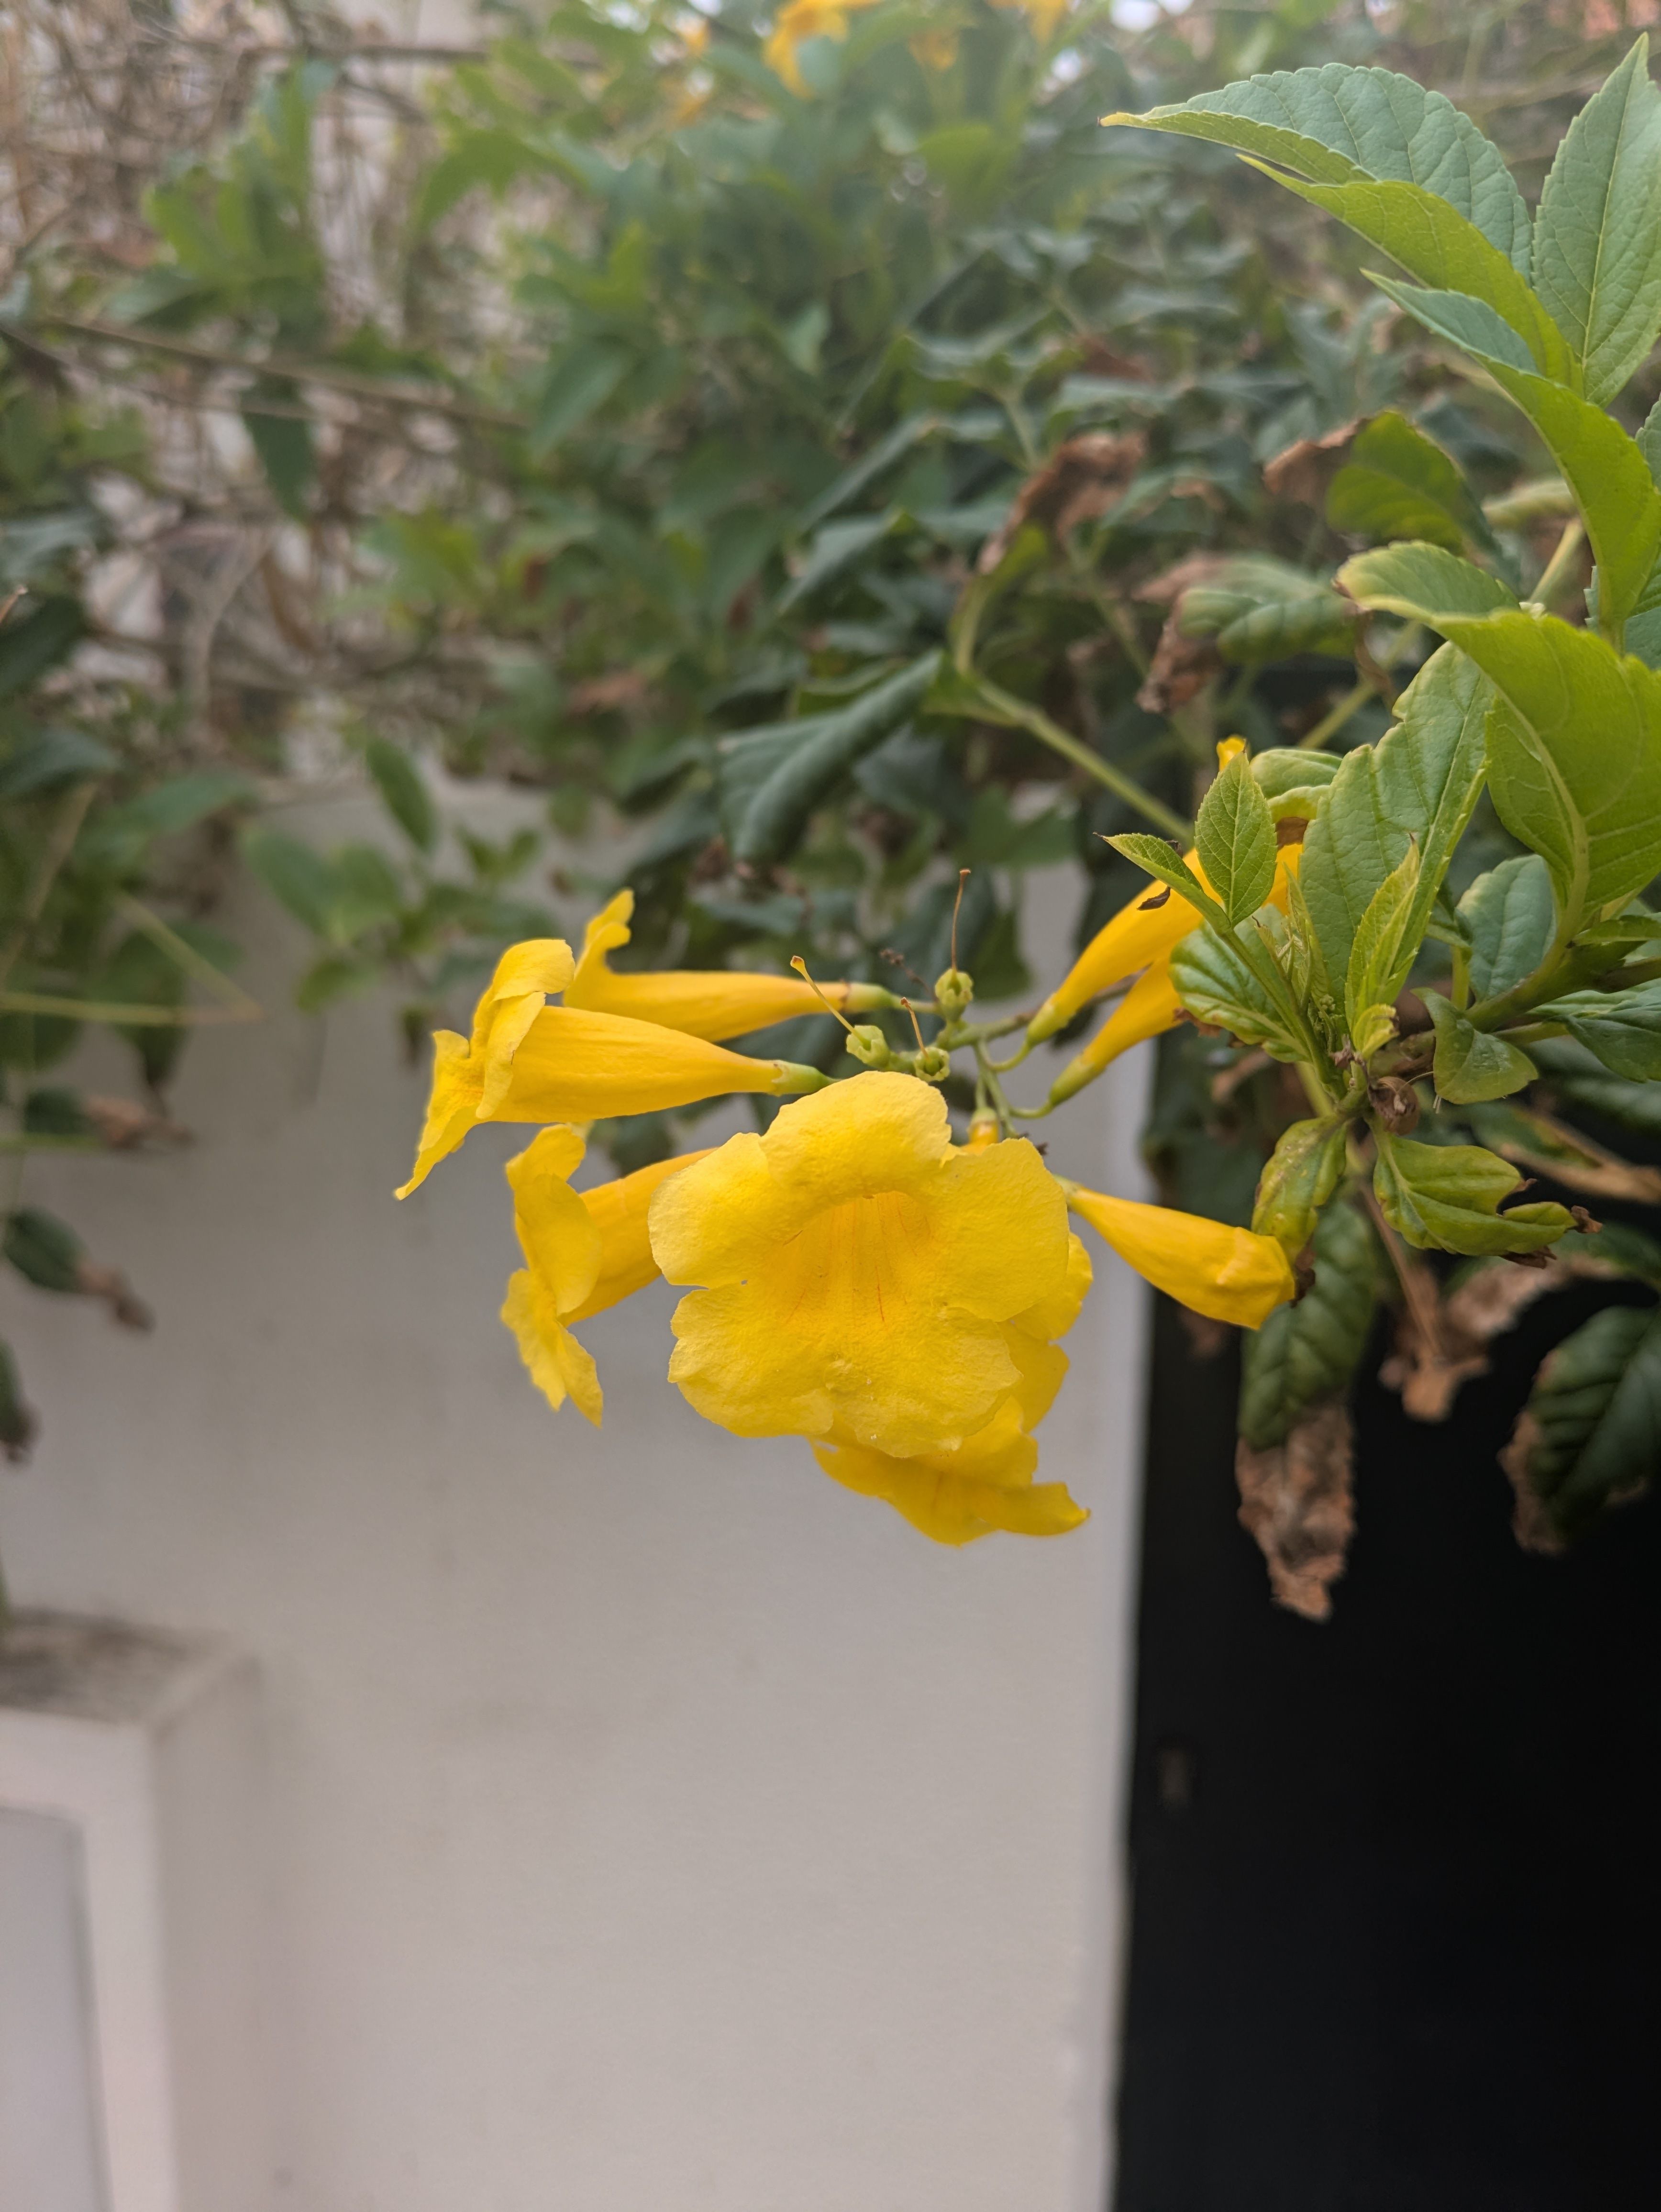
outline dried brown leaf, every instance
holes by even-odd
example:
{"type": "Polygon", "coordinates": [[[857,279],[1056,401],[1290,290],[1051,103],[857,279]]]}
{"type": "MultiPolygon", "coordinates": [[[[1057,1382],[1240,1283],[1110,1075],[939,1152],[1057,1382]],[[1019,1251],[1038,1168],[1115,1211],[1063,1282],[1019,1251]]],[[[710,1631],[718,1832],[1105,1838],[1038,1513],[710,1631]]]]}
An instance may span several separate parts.
{"type": "Polygon", "coordinates": [[[1317,507],[1323,506],[1327,487],[1338,469],[1366,418],[1357,418],[1318,438],[1299,440],[1272,458],[1262,468],[1264,486],[1273,497],[1285,498],[1317,507]]]}
{"type": "Polygon", "coordinates": [[[1521,1549],[1543,1555],[1559,1554],[1566,1548],[1562,1538],[1555,1531],[1546,1508],[1530,1480],[1529,1464],[1542,1434],[1534,1414],[1525,1407],[1518,1415],[1511,1437],[1499,1455],[1500,1464],[1512,1484],[1514,1495],[1513,1534],[1521,1549]]]}
{"type": "Polygon", "coordinates": [[[983,576],[995,570],[1021,529],[1031,523],[1044,528],[1057,542],[1064,540],[1080,524],[1105,513],[1122,495],[1143,459],[1147,445],[1141,434],[1091,432],[1066,440],[1041,469],[1024,482],[1002,526],[983,545],[976,566],[983,576]]]}
{"type": "Polygon", "coordinates": [[[1311,1620],[1326,1620],[1331,1611],[1330,1585],[1342,1574],[1354,1523],[1353,1493],[1354,1431],[1348,1407],[1334,1398],[1308,1413],[1279,1447],[1256,1450],[1242,1439],[1237,1443],[1236,1472],[1242,1500],[1238,1516],[1265,1556],[1275,1601],[1311,1620]]]}

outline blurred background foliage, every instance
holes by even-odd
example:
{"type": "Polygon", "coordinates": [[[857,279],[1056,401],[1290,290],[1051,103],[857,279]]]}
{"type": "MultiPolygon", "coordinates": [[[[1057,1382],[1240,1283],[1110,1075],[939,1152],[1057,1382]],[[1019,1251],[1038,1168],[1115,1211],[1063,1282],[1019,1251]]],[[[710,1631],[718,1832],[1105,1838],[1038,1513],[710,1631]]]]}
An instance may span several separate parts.
{"type": "MultiPolygon", "coordinates": [[[[634,958],[653,964],[773,965],[797,951],[834,975],[941,968],[959,868],[970,868],[961,952],[989,1000],[1027,991],[1021,884],[1032,869],[1069,863],[1083,873],[1082,937],[1136,887],[1098,833],[1186,825],[1224,734],[1342,749],[1383,728],[1391,682],[1333,621],[1326,578],[1370,526],[1266,463],[1385,406],[1423,425],[1493,500],[1545,469],[1513,418],[1368,295],[1357,245],[1209,149],[1098,128],[1097,118],[1279,67],[1377,61],[1447,89],[1499,142],[1531,197],[1565,124],[1645,16],[1625,4],[1194,6],[1184,14],[1031,0],[792,0],[775,16],[647,0],[624,9],[483,7],[468,46],[405,47],[307,6],[127,7],[119,0],[8,0],[0,63],[0,997],[7,1261],[40,1290],[100,1296],[130,1323],[143,1307],[21,1182],[32,1152],[179,1141],[166,1093],[192,1027],[256,1017],[215,912],[233,869],[249,867],[308,933],[295,988],[309,1009],[390,982],[411,1050],[515,936],[569,927],[621,880],[637,893],[634,958]],[[131,1044],[136,1095],[89,1097],[59,1065],[92,1029],[131,1044]],[[295,802],[357,789],[380,825],[327,850],[283,827],[295,802]],[[467,787],[508,791],[491,837],[468,829],[467,787]]],[[[1285,1109],[1273,1084],[1190,1030],[1170,1047],[1148,1142],[1172,1196],[1239,1218],[1285,1109]]],[[[1561,527],[1524,501],[1493,509],[1501,553],[1527,583],[1561,527]]],[[[9,1358],[0,1357],[0,1444],[21,1451],[30,1425],[9,1358]]],[[[609,1132],[630,1166],[672,1143],[654,1117],[609,1132]]],[[[830,1064],[839,1041],[828,1022],[765,1045],[830,1064]]]]}

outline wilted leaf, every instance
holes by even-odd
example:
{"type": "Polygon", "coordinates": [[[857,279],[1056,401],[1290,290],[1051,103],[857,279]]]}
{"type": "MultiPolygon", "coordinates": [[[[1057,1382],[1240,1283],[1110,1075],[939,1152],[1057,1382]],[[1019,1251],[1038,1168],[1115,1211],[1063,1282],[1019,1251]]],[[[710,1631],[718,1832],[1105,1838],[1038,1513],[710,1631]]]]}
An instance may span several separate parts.
{"type": "Polygon", "coordinates": [[[1236,1444],[1236,1474],[1242,1500],[1238,1517],[1264,1554],[1275,1601],[1311,1620],[1324,1621],[1331,1613],[1330,1585],[1342,1575],[1354,1523],[1353,1490],[1354,1430],[1347,1405],[1334,1399],[1306,1413],[1279,1445],[1256,1449],[1241,1437],[1236,1444]]]}
{"type": "Polygon", "coordinates": [[[1092,432],[1074,435],[1058,447],[1043,467],[1023,483],[1001,526],[983,544],[977,564],[979,574],[989,574],[1003,559],[1019,529],[1030,523],[1042,526],[1057,544],[1064,541],[1080,523],[1106,513],[1129,484],[1146,453],[1146,441],[1139,434],[1092,432]]]}
{"type": "Polygon", "coordinates": [[[1427,1144],[1375,1129],[1378,1154],[1374,1173],[1374,1190],[1387,1222],[1411,1247],[1475,1255],[1534,1251],[1552,1243],[1574,1225],[1568,1211],[1553,1202],[1532,1203],[1500,1212],[1500,1202],[1515,1192],[1522,1179],[1513,1166],[1481,1147],[1427,1144]]]}
{"type": "Polygon", "coordinates": [[[1274,1236],[1293,1260],[1301,1254],[1315,1231],[1317,1217],[1335,1188],[1345,1162],[1346,1121],[1339,1116],[1298,1121],[1282,1132],[1259,1180],[1251,1225],[1255,1233],[1274,1236]]]}

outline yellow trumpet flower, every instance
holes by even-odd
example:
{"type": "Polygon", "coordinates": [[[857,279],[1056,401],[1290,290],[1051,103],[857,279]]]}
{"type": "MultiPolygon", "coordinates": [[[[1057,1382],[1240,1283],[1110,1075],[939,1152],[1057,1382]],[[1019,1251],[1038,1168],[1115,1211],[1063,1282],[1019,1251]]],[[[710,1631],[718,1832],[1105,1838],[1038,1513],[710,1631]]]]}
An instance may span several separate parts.
{"type": "Polygon", "coordinates": [[[797,48],[810,39],[825,37],[841,40],[847,38],[849,14],[877,3],[875,0],[788,0],[775,18],[774,27],[764,47],[764,60],[798,96],[806,96],[808,88],[797,60],[797,48]]]}
{"type": "Polygon", "coordinates": [[[527,1265],[510,1278],[501,1317],[514,1335],[526,1368],[556,1410],[569,1397],[596,1427],[600,1424],[604,1400],[592,1357],[570,1333],[570,1325],[605,1310],[654,1280],[659,1271],[650,1251],[646,1223],[650,1196],[662,1183],[707,1154],[702,1151],[667,1159],[580,1194],[570,1189],[569,1178],[585,1155],[584,1138],[569,1126],[545,1129],[506,1167],[514,1197],[515,1227],[527,1265]]]}
{"type": "Polygon", "coordinates": [[[563,991],[566,1006],[621,1015],[651,1022],[715,1042],[740,1036],[793,1017],[824,1012],[824,1002],[844,1013],[894,1006],[895,997],[880,986],[835,981],[815,988],[796,977],[736,970],[632,972],[613,973],[606,963],[607,953],[629,941],[635,894],[625,888],[588,924],[574,975],[563,991]]]}
{"type": "Polygon", "coordinates": [[[954,1147],[940,1092],[911,1075],[869,1071],[782,1110],[765,1135],[739,1134],[654,1194],[649,1219],[653,1252],[669,1281],[699,1286],[680,1303],[672,1322],[678,1341],[668,1374],[697,1411],[740,1435],[800,1434],[904,1456],[948,1449],[982,1428],[1024,1377],[1005,1325],[1068,1290],[1069,1242],[1062,1191],[1031,1146],[1021,1139],[973,1151],[954,1147]]]}
{"type": "Polygon", "coordinates": [[[1277,1239],[1174,1209],[1123,1200],[1068,1186],[1068,1203],[1143,1278],[1189,1309],[1214,1319],[1252,1328],[1258,1328],[1274,1310],[1296,1296],[1296,1283],[1289,1261],[1277,1239]]]}
{"type": "Polygon", "coordinates": [[[1050,1340],[1065,1334],[1076,1318],[1092,1276],[1089,1256],[1075,1235],[1069,1239],[1067,1277],[1061,1289],[1005,1325],[1006,1343],[1021,1374],[983,1427],[957,1444],[904,1458],[849,1441],[840,1429],[812,1447],[821,1469],[850,1490],[884,1499],[915,1527],[938,1542],[958,1546],[996,1531],[1035,1535],[1062,1534],[1089,1517],[1060,1483],[1034,1484],[1039,1451],[1031,1431],[1048,1410],[1067,1370],[1068,1360],[1050,1340]]]}
{"type": "Polygon", "coordinates": [[[561,940],[533,940],[505,954],[476,1011],[471,1040],[447,1030],[435,1032],[432,1089],[412,1175],[396,1194],[400,1199],[419,1186],[437,1162],[458,1147],[478,1122],[582,1122],[671,1108],[737,1092],[790,1097],[820,1087],[828,1080],[818,1071],[785,1061],[751,1060],[694,1036],[625,1016],[545,1004],[545,993],[566,987],[575,969],[568,946],[561,940]]]}

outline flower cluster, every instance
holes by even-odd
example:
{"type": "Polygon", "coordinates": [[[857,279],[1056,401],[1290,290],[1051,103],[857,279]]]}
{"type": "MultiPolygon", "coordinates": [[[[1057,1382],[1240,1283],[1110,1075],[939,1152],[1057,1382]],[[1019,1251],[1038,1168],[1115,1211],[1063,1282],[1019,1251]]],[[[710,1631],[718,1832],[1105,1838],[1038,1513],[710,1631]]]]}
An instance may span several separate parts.
{"type": "MultiPolygon", "coordinates": [[[[628,940],[632,897],[624,891],[589,924],[579,957],[562,940],[532,940],[506,953],[477,1008],[471,1038],[438,1032],[430,1104],[406,1194],[481,1121],[546,1124],[507,1170],[526,1266],[511,1278],[502,1313],[532,1379],[556,1409],[568,1399],[598,1425],[604,1394],[575,1326],[661,1277],[682,1287],[668,1375],[696,1411],[739,1437],[802,1436],[825,1472],[852,1491],[882,1498],[936,1540],[958,1545],[993,1531],[1059,1534],[1086,1517],[1062,1484],[1037,1482],[1037,1429],[1068,1368],[1059,1342],[1077,1318],[1092,1275],[1069,1210],[1149,1280],[1205,1315],[1256,1328],[1295,1287],[1280,1243],[1207,1219],[1081,1189],[1050,1172],[1037,1146],[1016,1133],[984,1042],[1012,1024],[968,1025],[973,981],[952,966],[936,987],[937,1039],[895,1050],[879,1024],[847,1024],[862,1072],[835,1082],[815,1069],[735,1054],[723,1042],[803,1011],[874,1013],[904,1005],[877,986],[739,973],[613,973],[605,956],[628,940]],[[579,1192],[571,1188],[590,1121],[745,1092],[789,1098],[768,1127],[579,1192]],[[939,1085],[964,1047],[980,1066],[978,1109],[960,1141],[939,1085]]],[[[1104,987],[1076,969],[1056,998],[1082,1004],[1104,987]]]]}

